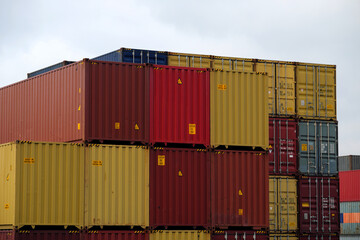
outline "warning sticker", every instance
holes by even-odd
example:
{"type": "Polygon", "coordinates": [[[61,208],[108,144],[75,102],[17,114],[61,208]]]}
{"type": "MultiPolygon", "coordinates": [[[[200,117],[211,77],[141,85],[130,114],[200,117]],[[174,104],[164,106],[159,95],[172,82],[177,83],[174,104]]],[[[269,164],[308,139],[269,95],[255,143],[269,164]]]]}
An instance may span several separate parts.
{"type": "Polygon", "coordinates": [[[120,122],[115,122],[115,129],[120,129],[120,122]]]}
{"type": "Polygon", "coordinates": [[[177,82],[180,86],[182,83],[182,82],[180,78],[179,77],[177,82]]]}
{"type": "Polygon", "coordinates": [[[158,165],[161,166],[165,166],[165,155],[158,155],[158,165]]]}
{"type": "Polygon", "coordinates": [[[302,202],[302,207],[309,207],[309,203],[307,202],[303,203],[302,202]]]}
{"type": "Polygon", "coordinates": [[[303,151],[307,151],[307,144],[302,144],[301,147],[302,152],[303,151]]]}
{"type": "Polygon", "coordinates": [[[35,163],[35,159],[33,158],[24,158],[24,163],[28,164],[32,164],[35,163]]]}
{"type": "Polygon", "coordinates": [[[180,169],[178,172],[178,176],[183,176],[182,171],[180,169]]]}
{"type": "Polygon", "coordinates": [[[81,109],[81,105],[78,106],[78,111],[82,110],[81,109]]]}
{"type": "Polygon", "coordinates": [[[189,134],[191,135],[195,135],[196,133],[196,124],[189,124],[189,134]]]}
{"type": "Polygon", "coordinates": [[[225,84],[219,84],[217,86],[219,91],[220,90],[226,90],[227,89],[227,85],[225,84]]]}
{"type": "Polygon", "coordinates": [[[93,166],[102,166],[102,161],[100,160],[93,160],[92,163],[93,166]]]}
{"type": "Polygon", "coordinates": [[[9,209],[9,204],[5,204],[5,209],[9,209]]]}
{"type": "Polygon", "coordinates": [[[239,215],[243,215],[243,209],[239,209],[238,212],[239,215]]]}
{"type": "Polygon", "coordinates": [[[135,130],[139,130],[139,128],[138,124],[135,124],[135,130]]]}
{"type": "Polygon", "coordinates": [[[329,104],[327,105],[327,109],[333,109],[333,105],[329,104]]]}
{"type": "Polygon", "coordinates": [[[78,130],[80,130],[80,124],[79,122],[77,126],[78,130]]]}
{"type": "Polygon", "coordinates": [[[243,194],[241,190],[239,190],[239,196],[242,196],[243,194]]]}

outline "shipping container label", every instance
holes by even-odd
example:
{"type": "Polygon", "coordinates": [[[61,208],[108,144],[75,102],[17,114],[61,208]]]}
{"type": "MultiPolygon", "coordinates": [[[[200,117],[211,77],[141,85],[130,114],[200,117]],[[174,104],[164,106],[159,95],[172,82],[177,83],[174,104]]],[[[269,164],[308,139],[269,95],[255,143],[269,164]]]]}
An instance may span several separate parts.
{"type": "Polygon", "coordinates": [[[331,109],[332,110],[333,109],[333,105],[329,104],[327,105],[327,109],[331,109]]]}
{"type": "Polygon", "coordinates": [[[35,159],[33,158],[24,158],[24,163],[28,164],[32,164],[35,163],[35,159]]]}
{"type": "Polygon", "coordinates": [[[303,151],[307,151],[307,144],[302,144],[301,147],[302,152],[303,151]]]}
{"type": "Polygon", "coordinates": [[[135,124],[135,128],[134,126],[135,130],[139,130],[139,128],[138,124],[135,124]]]}
{"type": "Polygon", "coordinates": [[[158,155],[158,165],[161,166],[165,166],[165,155],[158,155]]]}
{"type": "Polygon", "coordinates": [[[325,153],[326,154],[327,153],[327,149],[328,147],[327,143],[321,143],[321,153],[325,153]]]}
{"type": "Polygon", "coordinates": [[[191,135],[195,135],[196,133],[196,124],[189,124],[189,134],[191,135]]]}
{"type": "Polygon", "coordinates": [[[241,190],[239,190],[239,196],[242,196],[243,194],[241,190]]]}
{"type": "Polygon", "coordinates": [[[225,84],[218,84],[217,86],[218,90],[226,90],[227,89],[227,85],[225,84]]]}
{"type": "Polygon", "coordinates": [[[302,202],[302,207],[309,207],[309,203],[308,202],[304,202],[303,204],[302,202]]]}
{"type": "Polygon", "coordinates": [[[181,170],[178,171],[178,176],[182,177],[183,175],[181,170]]]}
{"type": "Polygon", "coordinates": [[[5,204],[5,209],[9,209],[9,204],[5,204]]]}
{"type": "Polygon", "coordinates": [[[81,88],[80,87],[78,91],[79,91],[80,94],[81,92],[81,88]]]}
{"type": "Polygon", "coordinates": [[[7,173],[6,181],[9,181],[10,177],[9,173],[8,175],[7,173]]]}
{"type": "Polygon", "coordinates": [[[79,105],[78,110],[79,112],[81,109],[81,105],[79,105]]]}
{"type": "Polygon", "coordinates": [[[238,209],[238,215],[243,215],[243,209],[238,209]]]}
{"type": "Polygon", "coordinates": [[[77,124],[77,129],[80,130],[80,123],[77,124]]]}
{"type": "Polygon", "coordinates": [[[102,161],[100,160],[93,160],[92,163],[93,166],[102,166],[102,161]]]}
{"type": "Polygon", "coordinates": [[[305,101],[303,100],[301,100],[301,106],[305,106],[305,101]]]}
{"type": "Polygon", "coordinates": [[[330,149],[329,150],[331,154],[335,154],[335,143],[330,143],[330,149]]]}
{"type": "Polygon", "coordinates": [[[120,122],[115,122],[115,129],[120,129],[120,122]]]}
{"type": "Polygon", "coordinates": [[[177,82],[180,86],[181,85],[183,84],[180,78],[178,78],[177,82]]]}

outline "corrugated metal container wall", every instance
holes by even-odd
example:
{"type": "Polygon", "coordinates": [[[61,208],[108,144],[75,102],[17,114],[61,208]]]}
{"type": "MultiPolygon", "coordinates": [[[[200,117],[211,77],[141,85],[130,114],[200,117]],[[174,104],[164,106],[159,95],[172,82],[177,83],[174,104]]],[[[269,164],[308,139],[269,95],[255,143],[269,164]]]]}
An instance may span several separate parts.
{"type": "Polygon", "coordinates": [[[0,230],[0,240],[77,240],[81,239],[81,234],[79,231],[67,230],[0,230]]]}
{"type": "Polygon", "coordinates": [[[66,61],[65,59],[65,61],[49,66],[44,68],[27,74],[27,78],[29,78],[45,73],[56,69],[70,64],[74,63],[74,61],[66,61]]]}
{"type": "Polygon", "coordinates": [[[297,115],[302,118],[313,119],[318,118],[323,119],[336,120],[336,66],[332,65],[319,65],[309,64],[305,65],[301,64],[296,66],[296,75],[297,87],[296,91],[297,107],[297,115]]]}
{"type": "Polygon", "coordinates": [[[280,115],[287,116],[295,116],[295,65],[292,63],[275,61],[259,60],[255,61],[255,71],[267,73],[268,77],[268,97],[269,115],[276,116],[280,115]]]}
{"type": "Polygon", "coordinates": [[[298,215],[297,208],[297,180],[293,177],[270,176],[269,181],[269,206],[270,212],[269,217],[270,231],[275,232],[285,232],[287,233],[296,232],[298,228],[297,219],[298,215]]]}
{"type": "Polygon", "coordinates": [[[206,69],[186,68],[180,67],[158,66],[149,66],[150,76],[150,144],[161,143],[173,143],[196,144],[208,146],[210,143],[210,106],[209,73],[206,69]]]}
{"type": "Polygon", "coordinates": [[[150,150],[150,227],[153,229],[159,226],[186,226],[207,228],[210,224],[210,168],[208,152],[192,149],[174,149],[168,148],[166,149],[158,149],[150,150]]]}
{"type": "Polygon", "coordinates": [[[149,233],[145,231],[124,230],[121,231],[117,230],[89,230],[82,234],[83,236],[82,240],[149,240],[149,233]]]}
{"type": "Polygon", "coordinates": [[[90,141],[108,140],[111,141],[130,141],[147,142],[149,138],[149,86],[144,65],[124,63],[85,61],[85,65],[87,70],[87,84],[84,93],[86,96],[86,105],[83,111],[86,111],[85,140],[90,141]]]}
{"type": "Polygon", "coordinates": [[[358,240],[360,239],[360,235],[340,235],[340,240],[358,240]]]}
{"type": "Polygon", "coordinates": [[[219,151],[211,152],[211,209],[212,227],[215,228],[242,227],[267,228],[269,224],[268,221],[268,211],[269,207],[268,200],[269,196],[268,181],[268,158],[265,152],[245,151],[233,151],[227,150],[225,151],[219,151]]]}
{"type": "Polygon", "coordinates": [[[219,70],[233,71],[252,72],[254,69],[254,63],[252,59],[238,58],[233,58],[217,56],[211,56],[211,68],[219,70]]]}
{"type": "Polygon", "coordinates": [[[85,226],[89,228],[96,226],[140,226],[144,228],[149,226],[149,150],[144,147],[113,145],[91,145],[86,148],[86,159],[85,212],[85,226]]]}
{"type": "Polygon", "coordinates": [[[85,89],[85,64],[75,63],[64,67],[0,89],[0,143],[5,143],[18,140],[60,142],[83,140],[84,133],[77,128],[81,126],[81,130],[84,125],[84,111],[78,111],[79,106],[84,106],[85,100],[85,95],[80,92],[85,89]]]}
{"type": "Polygon", "coordinates": [[[299,240],[339,240],[339,236],[336,234],[325,235],[317,234],[305,235],[307,234],[302,234],[301,236],[300,234],[299,240]]]}
{"type": "Polygon", "coordinates": [[[304,174],[309,175],[317,175],[330,176],[338,174],[338,166],[337,162],[338,148],[338,144],[337,123],[325,121],[301,121],[298,123],[299,129],[298,133],[299,149],[299,171],[304,174]]]}
{"type": "Polygon", "coordinates": [[[269,238],[265,231],[234,231],[219,231],[217,230],[212,233],[211,238],[213,240],[241,240],[268,240],[269,238]]]}
{"type": "Polygon", "coordinates": [[[299,239],[297,235],[295,234],[270,234],[270,238],[268,239],[273,240],[297,240],[299,239]]]}
{"type": "Polygon", "coordinates": [[[297,165],[297,122],[291,119],[275,118],[269,118],[269,174],[281,174],[292,175],[297,173],[298,166],[297,165]]]}
{"type": "Polygon", "coordinates": [[[356,202],[341,202],[340,205],[340,214],[341,212],[340,218],[340,222],[341,234],[345,234],[345,235],[349,234],[354,235],[360,235],[360,201],[356,202]]]}
{"type": "Polygon", "coordinates": [[[0,209],[0,224],[1,228],[7,227],[38,226],[48,225],[65,226],[74,226],[79,227],[83,225],[84,201],[84,149],[82,145],[55,143],[31,143],[21,142],[0,145],[0,165],[1,163],[0,179],[5,179],[1,183],[0,188],[0,192],[5,193],[0,195],[0,204],[5,207],[0,209]]]}
{"type": "Polygon", "coordinates": [[[340,156],[338,157],[339,171],[345,171],[356,170],[360,170],[360,156],[358,155],[349,155],[347,156],[340,156]]]}
{"type": "Polygon", "coordinates": [[[148,63],[162,65],[166,65],[168,64],[167,57],[167,52],[157,51],[145,50],[139,49],[121,48],[121,49],[114,51],[108,53],[97,57],[93,58],[93,60],[106,61],[118,62],[137,63],[148,63]]]}
{"type": "Polygon", "coordinates": [[[340,231],[339,216],[339,182],[337,178],[321,177],[300,177],[298,184],[298,189],[299,215],[299,225],[300,233],[335,233],[340,231]]]}
{"type": "Polygon", "coordinates": [[[343,202],[360,201],[360,190],[359,192],[360,186],[360,170],[354,170],[352,171],[344,171],[339,173],[340,185],[340,201],[343,202]]]}
{"type": "Polygon", "coordinates": [[[205,68],[211,68],[211,56],[209,55],[190,54],[184,53],[179,53],[169,52],[168,55],[168,65],[171,66],[184,67],[205,68]]]}
{"type": "Polygon", "coordinates": [[[211,92],[210,96],[211,130],[211,136],[210,141],[212,147],[223,146],[238,146],[259,147],[264,149],[268,149],[269,135],[269,129],[266,88],[267,90],[267,75],[259,74],[248,72],[224,71],[217,71],[215,70],[210,72],[210,88],[211,92]]]}
{"type": "Polygon", "coordinates": [[[150,231],[150,240],[209,240],[211,239],[211,235],[209,231],[201,231],[181,230],[153,230],[155,231],[150,231]]]}

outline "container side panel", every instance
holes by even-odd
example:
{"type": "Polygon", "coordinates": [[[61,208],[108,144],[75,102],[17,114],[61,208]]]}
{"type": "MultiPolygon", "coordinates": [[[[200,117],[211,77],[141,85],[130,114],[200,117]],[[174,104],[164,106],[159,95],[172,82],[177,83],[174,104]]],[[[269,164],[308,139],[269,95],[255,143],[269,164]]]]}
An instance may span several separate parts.
{"type": "Polygon", "coordinates": [[[360,186],[360,170],[355,170],[351,171],[347,171],[341,172],[339,173],[340,185],[340,201],[343,202],[360,201],[360,190],[359,192],[360,186]]]}
{"type": "Polygon", "coordinates": [[[356,240],[360,239],[360,234],[356,235],[340,235],[340,240],[356,240]]]}
{"type": "Polygon", "coordinates": [[[147,63],[161,65],[168,65],[168,59],[167,54],[166,52],[156,51],[147,50],[135,49],[122,48],[121,51],[122,56],[122,60],[123,62],[136,63],[147,63]]]}
{"type": "Polygon", "coordinates": [[[149,150],[133,146],[109,145],[90,145],[86,150],[86,196],[85,223],[86,227],[90,228],[94,226],[138,226],[145,227],[149,226],[149,150]]]}
{"type": "Polygon", "coordinates": [[[48,225],[75,226],[79,227],[83,225],[84,201],[84,150],[82,145],[54,143],[19,143],[17,147],[16,163],[17,167],[16,172],[16,193],[17,203],[15,207],[16,214],[15,226],[21,226],[30,225],[34,226],[43,225],[48,225]]]}
{"type": "Polygon", "coordinates": [[[341,234],[355,234],[360,235],[360,202],[358,201],[356,202],[341,202],[340,205],[340,213],[341,213],[343,217],[343,221],[341,221],[341,234]]]}
{"type": "Polygon", "coordinates": [[[338,170],[341,171],[346,171],[355,170],[351,168],[351,156],[339,156],[338,159],[338,170]]]}
{"type": "Polygon", "coordinates": [[[272,240],[297,240],[299,239],[297,235],[295,234],[270,234],[269,237],[270,235],[269,239],[272,240]]]}
{"type": "Polygon", "coordinates": [[[200,144],[208,146],[210,143],[210,107],[209,84],[209,72],[205,69],[199,69],[162,66],[150,66],[151,82],[151,90],[150,111],[152,114],[150,121],[151,126],[150,131],[150,143],[173,143],[200,144]]]}
{"type": "Polygon", "coordinates": [[[169,52],[168,59],[168,66],[185,67],[206,68],[211,68],[211,56],[209,55],[201,55],[193,54],[179,53],[169,52]]]}
{"type": "Polygon", "coordinates": [[[74,61],[64,61],[44,68],[27,74],[28,79],[29,78],[45,73],[59,68],[70,64],[74,63],[74,61]]]}
{"type": "Polygon", "coordinates": [[[202,240],[210,240],[212,235],[208,232],[201,231],[181,230],[177,231],[165,230],[163,231],[154,231],[150,232],[149,236],[150,236],[149,240],[193,240],[191,239],[202,240]]]}
{"type": "Polygon", "coordinates": [[[144,231],[133,231],[129,230],[129,231],[108,230],[97,230],[91,231],[91,230],[84,233],[83,234],[83,240],[149,240],[149,233],[148,233],[144,231]]]}
{"type": "Polygon", "coordinates": [[[231,146],[238,146],[259,147],[264,149],[268,149],[269,136],[268,113],[266,89],[267,89],[267,78],[265,75],[247,72],[225,71],[211,71],[210,75],[211,93],[211,122],[211,146],[215,147],[220,145],[231,146]]]}
{"type": "Polygon", "coordinates": [[[19,230],[21,231],[13,230],[3,230],[5,231],[0,231],[0,240],[76,240],[81,239],[81,233],[78,231],[56,230],[19,230]]]}
{"type": "Polygon", "coordinates": [[[212,56],[211,59],[211,68],[221,70],[231,71],[236,70],[234,71],[252,72],[254,69],[254,64],[252,60],[250,59],[236,58],[232,58],[217,56],[212,56]]]}
{"type": "Polygon", "coordinates": [[[211,152],[211,200],[212,226],[215,228],[226,228],[230,226],[264,228],[268,228],[268,212],[269,208],[268,201],[269,197],[268,180],[268,159],[264,152],[220,151],[211,152]]]}
{"type": "Polygon", "coordinates": [[[145,77],[145,66],[141,65],[124,63],[104,62],[91,61],[90,64],[90,82],[88,91],[89,101],[87,120],[86,136],[87,140],[92,141],[106,140],[113,141],[132,141],[147,142],[149,129],[148,124],[149,98],[148,100],[149,92],[148,83],[145,77]]]}
{"type": "Polygon", "coordinates": [[[160,150],[150,150],[150,227],[165,226],[195,226],[207,228],[210,223],[210,173],[208,152],[199,151],[188,149],[170,149],[160,150]]]}
{"type": "Polygon", "coordinates": [[[91,60],[103,61],[118,62],[122,62],[121,51],[122,50],[115,50],[117,51],[113,51],[102,55],[94,58],[91,60]]]}
{"type": "Polygon", "coordinates": [[[254,231],[240,231],[242,230],[236,231],[221,231],[217,230],[212,233],[211,238],[213,240],[226,240],[224,239],[231,240],[239,240],[237,239],[246,240],[255,240],[253,239],[260,240],[268,240],[269,238],[267,234],[261,233],[254,231]]]}
{"type": "Polygon", "coordinates": [[[84,73],[85,65],[81,62],[69,65],[18,83],[0,89],[0,143],[12,142],[16,140],[37,141],[62,142],[82,140],[84,136],[83,132],[84,114],[84,97],[84,73]]]}

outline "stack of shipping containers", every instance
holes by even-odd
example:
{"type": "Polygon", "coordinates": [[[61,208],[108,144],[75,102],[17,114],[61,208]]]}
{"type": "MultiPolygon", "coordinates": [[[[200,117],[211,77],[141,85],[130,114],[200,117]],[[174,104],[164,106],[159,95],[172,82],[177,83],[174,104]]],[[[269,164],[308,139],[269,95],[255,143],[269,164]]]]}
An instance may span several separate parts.
{"type": "Polygon", "coordinates": [[[0,238],[11,239],[137,239],[141,240],[182,239],[269,239],[336,239],[339,231],[339,209],[337,167],[337,140],[335,66],[301,64],[297,63],[130,49],[123,48],[95,58],[74,62],[66,61],[29,74],[29,79],[0,89],[0,158],[1,196],[0,224],[0,238]]]}

